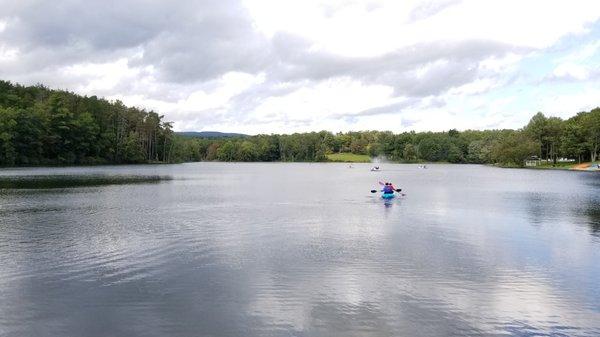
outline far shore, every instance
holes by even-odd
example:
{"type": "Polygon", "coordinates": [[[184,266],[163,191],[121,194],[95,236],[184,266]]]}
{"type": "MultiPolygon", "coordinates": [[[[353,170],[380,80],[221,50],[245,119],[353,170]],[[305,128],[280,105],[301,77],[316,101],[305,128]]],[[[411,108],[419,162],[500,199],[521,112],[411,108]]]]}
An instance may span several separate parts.
{"type": "MultiPolygon", "coordinates": [[[[388,164],[427,165],[444,164],[461,165],[478,164],[468,163],[452,163],[444,161],[437,162],[417,161],[405,161],[405,162],[391,161],[381,162],[373,161],[372,156],[347,153],[340,153],[327,155],[328,160],[319,162],[302,162],[305,163],[326,163],[367,164],[371,164],[380,166],[388,164]]],[[[501,168],[510,168],[538,170],[557,170],[587,172],[600,172],[599,162],[593,163],[589,162],[576,164],[577,163],[571,163],[560,162],[555,165],[551,164],[545,164],[534,166],[527,166],[487,164],[479,164],[489,166],[501,168]]],[[[12,166],[0,167],[0,173],[2,170],[21,169],[50,168],[66,168],[89,167],[118,166],[144,166],[173,164],[196,163],[194,162],[178,162],[174,163],[153,162],[149,163],[100,163],[96,164],[50,165],[28,166],[12,166]]],[[[242,162],[231,161],[230,163],[294,163],[285,161],[274,161],[268,162],[264,161],[242,162]]],[[[197,161],[200,162],[227,163],[227,161],[197,161]]]]}
{"type": "Polygon", "coordinates": [[[573,171],[596,172],[600,172],[600,168],[598,168],[597,163],[586,162],[584,163],[570,163],[560,162],[556,164],[544,164],[535,166],[531,166],[515,167],[516,168],[523,168],[537,170],[553,170],[573,171]]]}

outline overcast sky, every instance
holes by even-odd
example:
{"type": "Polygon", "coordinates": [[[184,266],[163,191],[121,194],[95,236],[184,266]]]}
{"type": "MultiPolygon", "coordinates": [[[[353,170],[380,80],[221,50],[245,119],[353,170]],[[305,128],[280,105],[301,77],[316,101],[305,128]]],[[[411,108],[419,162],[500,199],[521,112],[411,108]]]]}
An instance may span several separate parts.
{"type": "Polygon", "coordinates": [[[28,85],[38,83],[83,94],[122,100],[126,104],[155,110],[175,122],[175,130],[211,130],[250,133],[284,133],[309,131],[388,130],[392,131],[505,128],[521,128],[536,111],[565,118],[600,105],[600,1],[521,1],[443,0],[439,1],[315,0],[181,0],[177,1],[139,0],[0,0],[0,78],[28,85]]]}

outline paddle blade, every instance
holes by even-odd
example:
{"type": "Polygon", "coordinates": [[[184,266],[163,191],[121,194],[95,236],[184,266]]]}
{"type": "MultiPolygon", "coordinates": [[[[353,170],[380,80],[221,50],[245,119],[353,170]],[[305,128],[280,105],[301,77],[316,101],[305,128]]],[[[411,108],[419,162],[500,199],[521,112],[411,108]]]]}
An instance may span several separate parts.
{"type": "Polygon", "coordinates": [[[403,191],[401,190],[403,189],[397,189],[394,191],[399,192],[403,191]]]}
{"type": "Polygon", "coordinates": [[[378,191],[374,190],[371,190],[371,193],[376,193],[378,191]]]}

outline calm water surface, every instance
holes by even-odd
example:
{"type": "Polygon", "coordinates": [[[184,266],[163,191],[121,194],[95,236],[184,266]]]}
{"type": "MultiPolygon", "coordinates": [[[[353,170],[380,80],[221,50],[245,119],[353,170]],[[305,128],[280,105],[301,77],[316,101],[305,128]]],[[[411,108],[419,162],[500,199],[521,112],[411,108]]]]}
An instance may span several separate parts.
{"type": "Polygon", "coordinates": [[[443,336],[462,335],[485,336],[510,335],[600,336],[600,175],[589,173],[501,169],[479,166],[430,165],[425,171],[414,165],[382,165],[383,172],[369,172],[369,165],[317,164],[242,164],[200,163],[178,165],[0,170],[0,176],[23,175],[58,175],[70,181],[83,175],[98,177],[166,177],[171,179],[95,185],[76,184],[72,187],[50,184],[50,188],[0,188],[0,336],[443,336]],[[387,203],[368,191],[377,187],[377,180],[390,180],[402,188],[407,195],[387,203]]]}

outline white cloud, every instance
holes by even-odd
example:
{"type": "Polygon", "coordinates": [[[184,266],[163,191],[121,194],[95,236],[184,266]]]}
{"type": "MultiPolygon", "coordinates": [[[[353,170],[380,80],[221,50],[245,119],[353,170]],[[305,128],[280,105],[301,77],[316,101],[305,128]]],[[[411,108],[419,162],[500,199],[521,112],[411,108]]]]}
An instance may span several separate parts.
{"type": "Polygon", "coordinates": [[[357,81],[347,78],[331,79],[317,84],[313,87],[304,87],[285,96],[268,98],[264,103],[256,107],[253,117],[265,117],[270,115],[285,116],[291,117],[296,116],[316,119],[342,113],[352,114],[389,100],[391,99],[393,91],[391,87],[379,85],[364,85],[357,81]]]}
{"type": "Polygon", "coordinates": [[[523,55],[519,55],[514,53],[509,53],[503,57],[497,57],[493,56],[484,60],[479,63],[479,67],[483,70],[495,73],[499,73],[508,71],[513,70],[516,65],[523,59],[523,55]]]}
{"type": "Polygon", "coordinates": [[[4,63],[13,62],[17,59],[18,55],[18,49],[8,47],[5,45],[0,44],[0,64],[4,63]]]}
{"type": "Polygon", "coordinates": [[[449,93],[456,95],[470,95],[483,93],[488,91],[499,84],[494,80],[489,78],[485,78],[483,79],[478,79],[474,81],[458,87],[450,89],[449,93]]]}
{"type": "Polygon", "coordinates": [[[264,82],[264,74],[260,74],[256,76],[250,74],[244,73],[231,72],[224,75],[218,80],[217,86],[214,90],[206,92],[202,90],[196,91],[191,94],[184,100],[177,102],[181,111],[198,111],[223,108],[229,106],[229,102],[234,96],[243,92],[254,85],[264,82]]]}
{"type": "Polygon", "coordinates": [[[587,111],[600,106],[600,89],[596,88],[589,88],[577,93],[557,95],[548,95],[543,98],[540,104],[541,110],[550,115],[564,118],[568,118],[574,115],[576,112],[587,111]]]}
{"type": "Polygon", "coordinates": [[[590,43],[584,45],[578,48],[564,57],[559,59],[560,62],[578,62],[585,61],[589,59],[595,55],[600,49],[600,40],[597,40],[590,43]]]}
{"type": "MultiPolygon", "coordinates": [[[[80,63],[64,67],[61,71],[64,77],[72,77],[81,79],[81,83],[77,90],[79,92],[90,94],[109,91],[125,81],[143,81],[143,69],[129,67],[127,58],[122,58],[112,62],[102,63],[80,63]]],[[[151,70],[146,68],[146,71],[151,70]]]]}
{"type": "Polygon", "coordinates": [[[531,114],[539,110],[557,113],[557,105],[565,116],[598,103],[594,88],[599,67],[594,61],[600,45],[595,36],[600,16],[600,2],[579,0],[569,2],[449,0],[443,1],[325,0],[225,0],[218,2],[182,1],[177,7],[156,3],[142,4],[125,0],[117,8],[110,8],[90,2],[72,1],[59,8],[40,2],[17,2],[0,10],[0,77],[25,84],[43,83],[53,87],[122,100],[127,104],[156,110],[175,122],[176,129],[206,129],[259,133],[329,130],[391,129],[395,131],[482,128],[491,126],[516,127],[531,114]],[[536,91],[540,81],[549,81],[555,85],[553,97],[526,104],[512,97],[536,91]],[[568,81],[576,80],[583,89],[574,99],[561,88],[568,81]],[[558,57],[554,48],[560,40],[575,37],[577,42],[558,57]],[[542,62],[553,66],[542,69],[547,77],[522,76],[530,68],[541,67],[542,62]],[[86,6],[92,6],[96,15],[73,16],[86,6]],[[511,103],[503,103],[502,90],[509,88],[511,103]],[[535,55],[541,63],[532,65],[530,55],[535,55]]]}
{"type": "Polygon", "coordinates": [[[324,1],[315,1],[249,0],[245,2],[259,30],[270,36],[279,31],[290,32],[307,38],[315,43],[315,48],[326,50],[343,55],[360,56],[369,56],[378,55],[415,44],[443,40],[483,39],[503,42],[514,45],[542,48],[550,46],[567,33],[584,33],[586,24],[597,20],[600,14],[600,2],[594,1],[551,2],[545,1],[490,1],[468,0],[452,3],[439,12],[416,22],[410,20],[411,12],[427,1],[377,1],[377,9],[367,10],[373,1],[353,1],[343,6],[338,2],[339,9],[332,14],[325,10],[324,1]]]}
{"type": "Polygon", "coordinates": [[[555,68],[552,75],[556,78],[574,79],[579,80],[586,80],[589,76],[589,70],[585,67],[581,65],[572,63],[563,63],[555,68]]]}

